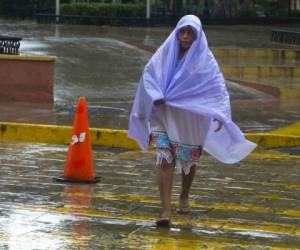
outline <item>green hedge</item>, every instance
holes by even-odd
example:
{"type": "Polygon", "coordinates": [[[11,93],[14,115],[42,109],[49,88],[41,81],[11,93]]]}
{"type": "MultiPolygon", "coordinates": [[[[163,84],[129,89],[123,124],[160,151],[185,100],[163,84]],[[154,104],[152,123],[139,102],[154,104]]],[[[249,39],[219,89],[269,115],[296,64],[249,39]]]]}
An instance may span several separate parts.
{"type": "Polygon", "coordinates": [[[10,17],[8,16],[15,17],[30,17],[34,15],[36,8],[35,3],[36,5],[36,0],[1,0],[1,6],[2,14],[6,17],[10,17]]]}
{"type": "Polygon", "coordinates": [[[75,15],[90,16],[113,17],[144,17],[145,15],[145,7],[141,5],[125,4],[116,4],[96,3],[75,3],[71,4],[65,4],[61,5],[61,9],[60,11],[61,15],[75,15]]]}
{"type": "Polygon", "coordinates": [[[300,17],[300,10],[292,10],[291,12],[291,16],[294,17],[300,17]]]}
{"type": "Polygon", "coordinates": [[[256,10],[254,9],[243,9],[239,11],[238,14],[239,17],[256,17],[257,15],[256,10]]]}
{"type": "MultiPolygon", "coordinates": [[[[41,0],[37,1],[38,10],[39,9],[44,9],[42,8],[48,9],[46,8],[52,9],[50,8],[55,8],[55,0],[41,0]]],[[[60,0],[60,4],[66,4],[71,3],[72,0],[60,0]]]]}

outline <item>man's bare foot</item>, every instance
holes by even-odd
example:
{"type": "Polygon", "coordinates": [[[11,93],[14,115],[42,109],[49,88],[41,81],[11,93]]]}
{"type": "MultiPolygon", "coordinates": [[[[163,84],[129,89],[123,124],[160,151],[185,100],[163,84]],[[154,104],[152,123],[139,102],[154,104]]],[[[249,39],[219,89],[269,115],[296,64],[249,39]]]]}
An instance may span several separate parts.
{"type": "Polygon", "coordinates": [[[191,209],[189,205],[189,201],[188,198],[181,198],[180,196],[179,203],[179,208],[177,210],[178,213],[181,214],[185,214],[190,213],[191,209]]]}
{"type": "Polygon", "coordinates": [[[156,221],[156,226],[159,227],[171,227],[171,218],[170,220],[171,214],[171,210],[165,210],[160,214],[159,218],[156,221]]]}

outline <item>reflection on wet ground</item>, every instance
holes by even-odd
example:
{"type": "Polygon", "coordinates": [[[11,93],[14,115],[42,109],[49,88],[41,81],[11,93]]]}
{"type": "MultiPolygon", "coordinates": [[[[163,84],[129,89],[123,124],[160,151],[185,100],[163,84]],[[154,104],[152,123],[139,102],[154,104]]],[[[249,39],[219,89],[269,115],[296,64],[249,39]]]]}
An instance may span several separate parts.
{"type": "MultiPolygon", "coordinates": [[[[7,249],[300,249],[300,211],[299,156],[280,155],[274,152],[256,153],[238,164],[225,166],[205,154],[202,159],[191,194],[192,214],[185,216],[177,215],[174,210],[173,227],[169,230],[156,228],[153,223],[160,210],[160,206],[155,181],[154,152],[145,153],[101,148],[94,147],[94,164],[97,175],[101,176],[101,181],[94,185],[73,185],[54,182],[52,178],[62,175],[67,147],[62,145],[28,144],[0,142],[0,158],[2,173],[0,179],[1,200],[0,225],[0,249],[7,249]]],[[[180,178],[176,176],[174,185],[173,200],[175,210],[180,189],[180,178]]]]}

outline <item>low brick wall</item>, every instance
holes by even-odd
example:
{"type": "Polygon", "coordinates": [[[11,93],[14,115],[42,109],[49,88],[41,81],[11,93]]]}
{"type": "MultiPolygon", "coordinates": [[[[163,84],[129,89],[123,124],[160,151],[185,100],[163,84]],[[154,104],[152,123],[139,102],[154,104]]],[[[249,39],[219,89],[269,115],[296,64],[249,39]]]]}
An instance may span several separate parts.
{"type": "Polygon", "coordinates": [[[50,56],[19,55],[18,55],[0,55],[0,100],[15,101],[38,102],[53,103],[53,94],[54,72],[54,64],[56,60],[56,57],[50,56]]]}

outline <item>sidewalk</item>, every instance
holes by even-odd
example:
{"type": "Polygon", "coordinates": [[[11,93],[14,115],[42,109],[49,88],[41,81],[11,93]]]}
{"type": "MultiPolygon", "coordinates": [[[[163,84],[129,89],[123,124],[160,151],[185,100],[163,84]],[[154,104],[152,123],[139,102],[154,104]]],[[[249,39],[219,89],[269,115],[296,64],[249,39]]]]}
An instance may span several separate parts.
{"type": "MultiPolygon", "coordinates": [[[[300,170],[300,156],[277,154],[271,152],[255,153],[239,164],[225,165],[217,162],[207,155],[203,156],[191,194],[193,212],[187,216],[179,216],[174,211],[173,226],[170,230],[156,228],[153,223],[160,210],[155,181],[154,161],[155,157],[153,152],[146,153],[94,147],[94,161],[96,172],[102,178],[99,183],[92,185],[61,184],[53,181],[52,178],[62,175],[67,149],[66,145],[34,144],[0,142],[0,161],[1,169],[0,188],[1,192],[0,233],[0,249],[7,249],[300,249],[300,170]]],[[[173,198],[175,209],[180,188],[179,175],[174,181],[173,198]]]]}

